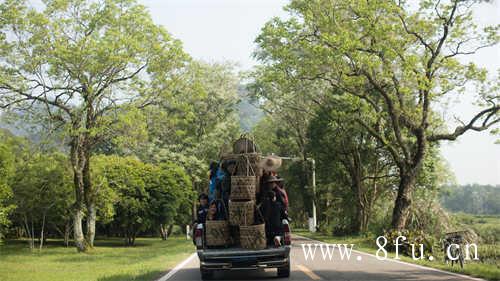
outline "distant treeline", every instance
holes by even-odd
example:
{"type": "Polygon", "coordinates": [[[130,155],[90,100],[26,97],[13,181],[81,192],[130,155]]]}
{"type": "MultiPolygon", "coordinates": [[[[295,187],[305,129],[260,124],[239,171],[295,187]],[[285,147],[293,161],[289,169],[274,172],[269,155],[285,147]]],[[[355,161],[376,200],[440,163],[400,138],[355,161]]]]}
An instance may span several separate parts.
{"type": "Polygon", "coordinates": [[[492,186],[494,185],[487,185],[471,184],[473,185],[451,186],[445,188],[441,196],[441,202],[445,208],[453,212],[462,212],[472,214],[479,214],[496,215],[500,214],[500,185],[492,186]]]}

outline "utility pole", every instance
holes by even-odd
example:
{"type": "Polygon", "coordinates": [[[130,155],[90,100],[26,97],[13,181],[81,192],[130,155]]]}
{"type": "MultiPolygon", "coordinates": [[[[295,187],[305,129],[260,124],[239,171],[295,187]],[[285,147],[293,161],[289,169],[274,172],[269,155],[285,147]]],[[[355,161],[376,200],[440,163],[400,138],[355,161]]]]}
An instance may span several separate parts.
{"type": "Polygon", "coordinates": [[[313,198],[312,202],[313,212],[313,228],[314,228],[313,232],[316,232],[317,226],[317,221],[316,202],[316,169],[315,160],[311,158],[310,158],[312,165],[312,178],[313,198]]]}
{"type": "MultiPolygon", "coordinates": [[[[311,158],[307,158],[304,160],[312,162],[311,163],[312,175],[312,188],[313,192],[312,207],[313,218],[312,219],[312,228],[309,230],[312,232],[316,232],[317,226],[317,221],[316,200],[316,168],[315,159],[311,158]]],[[[283,157],[279,156],[280,158],[284,160],[299,161],[303,160],[303,158],[295,157],[283,157]]]]}

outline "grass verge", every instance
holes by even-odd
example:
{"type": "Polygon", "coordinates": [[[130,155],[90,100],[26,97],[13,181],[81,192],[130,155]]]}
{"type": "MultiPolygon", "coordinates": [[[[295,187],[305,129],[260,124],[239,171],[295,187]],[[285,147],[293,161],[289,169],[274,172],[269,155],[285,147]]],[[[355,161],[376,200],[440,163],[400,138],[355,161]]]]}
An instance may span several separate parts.
{"type": "Polygon", "coordinates": [[[87,253],[77,253],[75,248],[61,246],[61,241],[49,240],[46,247],[40,252],[38,250],[31,252],[24,241],[5,241],[0,247],[0,281],[18,281],[22,280],[39,281],[126,281],[130,280],[139,281],[151,281],[157,278],[193,253],[194,249],[192,242],[184,237],[170,237],[166,242],[156,238],[137,238],[135,247],[124,247],[122,239],[108,239],[96,241],[96,247],[87,253]]]}
{"type": "MultiPolygon", "coordinates": [[[[456,265],[453,267],[444,263],[444,255],[440,252],[434,252],[434,261],[424,260],[413,260],[412,258],[400,255],[401,261],[412,263],[443,270],[472,276],[486,279],[496,281],[500,280],[500,260],[497,259],[493,262],[484,263],[480,262],[467,261],[463,269],[456,265]]],[[[328,243],[355,244],[354,249],[371,254],[375,254],[378,248],[375,243],[375,237],[353,236],[344,236],[340,237],[332,236],[320,233],[312,233],[300,230],[298,231],[294,231],[295,234],[323,242],[328,243]]],[[[478,251],[479,258],[481,257],[482,249],[489,249],[494,248],[497,256],[499,254],[500,246],[498,245],[480,245],[478,251]]],[[[388,258],[394,258],[394,253],[388,252],[388,258]]]]}

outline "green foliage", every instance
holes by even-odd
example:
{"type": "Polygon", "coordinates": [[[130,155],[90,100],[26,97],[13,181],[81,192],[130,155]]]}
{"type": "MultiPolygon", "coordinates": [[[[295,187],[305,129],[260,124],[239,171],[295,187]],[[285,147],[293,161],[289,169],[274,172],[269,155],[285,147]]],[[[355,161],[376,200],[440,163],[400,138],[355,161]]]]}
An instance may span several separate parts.
{"type": "Polygon", "coordinates": [[[463,63],[458,57],[498,43],[498,26],[489,26],[481,30],[472,21],[472,4],[461,1],[441,1],[434,5],[422,0],[419,9],[413,9],[406,1],[353,1],[339,0],[317,1],[294,0],[285,8],[291,15],[285,19],[275,18],[266,23],[256,41],[259,47],[254,56],[263,64],[253,75],[255,82],[252,87],[259,98],[263,98],[276,105],[269,107],[271,112],[302,114],[301,124],[305,124],[310,107],[327,107],[332,96],[337,98],[336,103],[343,104],[341,100],[347,100],[347,106],[339,106],[337,110],[343,114],[334,117],[350,127],[359,127],[371,135],[393,164],[400,180],[392,224],[400,229],[405,227],[416,181],[424,182],[421,173],[425,165],[426,154],[432,154],[433,145],[441,140],[454,140],[469,130],[482,131],[491,128],[500,121],[500,98],[497,80],[487,80],[487,71],[471,63],[463,63]],[[450,130],[444,126],[442,117],[434,110],[448,98],[460,98],[466,88],[474,92],[477,104],[482,107],[473,118],[450,130]]]}
{"type": "Polygon", "coordinates": [[[181,216],[191,209],[185,208],[186,202],[190,202],[193,198],[192,186],[189,178],[182,168],[172,163],[166,163],[158,166],[144,163],[133,157],[105,156],[97,156],[95,160],[94,172],[95,182],[99,182],[103,185],[100,190],[105,191],[109,203],[113,205],[114,214],[110,224],[119,229],[126,239],[127,244],[133,245],[135,238],[140,232],[156,228],[163,224],[173,224],[176,217],[181,216]],[[111,200],[109,194],[113,194],[111,200]]]}
{"type": "Polygon", "coordinates": [[[16,171],[11,183],[13,191],[12,201],[16,206],[15,214],[16,224],[23,227],[25,233],[30,239],[30,247],[34,247],[34,239],[42,233],[46,233],[49,226],[62,227],[71,220],[71,208],[74,203],[74,195],[72,177],[68,159],[62,153],[42,153],[31,150],[27,150],[24,161],[17,163],[16,171]]]}
{"type": "Polygon", "coordinates": [[[6,202],[12,197],[12,191],[8,181],[12,175],[14,166],[13,163],[13,157],[12,153],[8,147],[4,143],[0,143],[0,240],[3,238],[4,230],[6,227],[10,225],[10,221],[8,217],[14,206],[6,202]]]}
{"type": "Polygon", "coordinates": [[[71,0],[43,0],[43,9],[38,10],[27,6],[27,1],[8,1],[0,3],[0,103],[0,107],[23,112],[33,122],[37,121],[50,130],[60,130],[70,148],[69,157],[74,174],[75,204],[74,237],[78,251],[84,251],[93,244],[95,219],[94,210],[96,193],[93,189],[90,172],[90,159],[98,144],[109,142],[123,146],[128,150],[145,137],[146,127],[134,109],[142,108],[172,93],[176,87],[177,76],[190,58],[183,52],[180,41],[176,40],[162,27],[155,24],[145,6],[139,4],[134,0],[85,1],[71,0]],[[85,208],[88,213],[88,236],[84,237],[81,226],[85,208]]]}
{"type": "Polygon", "coordinates": [[[455,213],[451,216],[457,228],[461,228],[472,229],[479,237],[479,242],[482,244],[498,244],[500,241],[500,217],[492,215],[474,215],[462,213],[455,213]]]}
{"type": "Polygon", "coordinates": [[[238,95],[238,78],[232,65],[227,63],[210,63],[191,61],[179,75],[179,79],[174,92],[170,95],[160,97],[159,102],[152,104],[142,111],[146,119],[149,137],[148,141],[137,154],[143,161],[159,163],[164,162],[173,162],[185,168],[195,183],[206,182],[206,173],[209,162],[219,158],[220,148],[226,143],[235,138],[239,131],[238,117],[236,111],[236,106],[239,100],[238,95]]]}
{"type": "Polygon", "coordinates": [[[452,185],[446,186],[441,195],[441,202],[445,208],[453,212],[461,212],[480,215],[500,215],[500,187],[498,186],[473,184],[473,185],[454,186],[452,185]]]}

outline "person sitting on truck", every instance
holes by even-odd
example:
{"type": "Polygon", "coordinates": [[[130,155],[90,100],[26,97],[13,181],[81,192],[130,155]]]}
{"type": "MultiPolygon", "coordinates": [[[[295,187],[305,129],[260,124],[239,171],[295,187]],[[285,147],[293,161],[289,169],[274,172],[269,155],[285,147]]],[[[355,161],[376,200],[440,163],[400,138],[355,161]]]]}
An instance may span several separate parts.
{"type": "MultiPolygon", "coordinates": [[[[217,177],[216,188],[217,199],[222,199],[225,205],[228,206],[229,199],[231,188],[231,176],[235,171],[236,165],[236,161],[232,160],[224,160],[221,164],[220,169],[220,173],[217,177]]],[[[219,207],[219,211],[223,211],[220,209],[219,207]]]]}
{"type": "Polygon", "coordinates": [[[207,218],[205,219],[210,220],[217,220],[217,203],[215,200],[211,202],[208,209],[207,218]]]}
{"type": "Polygon", "coordinates": [[[283,204],[277,200],[277,196],[276,192],[272,191],[268,191],[263,202],[261,206],[261,213],[263,214],[266,225],[266,236],[269,244],[273,244],[278,247],[281,245],[281,238],[284,234],[284,230],[282,220],[286,218],[286,216],[283,204]]]}
{"type": "Polygon", "coordinates": [[[274,188],[274,191],[281,195],[283,202],[282,202],[286,211],[288,211],[289,202],[287,193],[285,187],[283,178],[277,177],[281,180],[277,182],[274,188]]]}
{"type": "Polygon", "coordinates": [[[208,199],[210,203],[214,198],[215,200],[216,193],[217,173],[219,169],[219,163],[217,162],[211,162],[210,164],[209,171],[210,169],[209,176],[209,186],[208,199]]]}
{"type": "Polygon", "coordinates": [[[266,188],[266,192],[270,191],[274,191],[276,193],[277,199],[282,204],[286,211],[288,208],[288,197],[286,191],[282,188],[281,188],[279,184],[283,182],[283,178],[280,178],[272,175],[267,178],[266,182],[267,186],[266,188]]]}
{"type": "Polygon", "coordinates": [[[208,206],[208,201],[209,199],[207,194],[203,193],[198,196],[199,203],[197,211],[197,218],[195,222],[196,223],[205,223],[207,217],[209,205],[208,206]]]}

